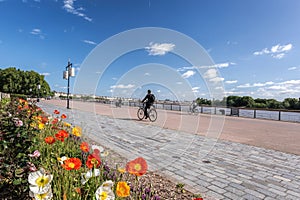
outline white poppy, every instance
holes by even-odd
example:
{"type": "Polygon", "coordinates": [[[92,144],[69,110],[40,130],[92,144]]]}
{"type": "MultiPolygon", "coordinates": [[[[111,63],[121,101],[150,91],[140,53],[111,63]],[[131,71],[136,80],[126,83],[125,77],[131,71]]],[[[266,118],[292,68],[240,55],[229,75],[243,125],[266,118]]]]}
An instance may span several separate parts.
{"type": "Polygon", "coordinates": [[[51,187],[51,184],[50,184],[53,178],[53,175],[47,174],[44,169],[40,169],[40,170],[35,172],[31,172],[28,177],[28,181],[30,184],[30,186],[29,187],[32,192],[36,194],[43,194],[48,192],[51,187]]]}
{"type": "Polygon", "coordinates": [[[96,191],[95,196],[96,194],[96,199],[99,200],[113,200],[115,199],[115,195],[112,189],[113,185],[113,183],[110,179],[109,181],[105,181],[96,191]]]}
{"type": "Polygon", "coordinates": [[[100,170],[98,169],[91,170],[93,169],[90,170],[86,173],[82,173],[81,176],[81,183],[84,185],[91,177],[95,177],[100,176],[100,170]]]}

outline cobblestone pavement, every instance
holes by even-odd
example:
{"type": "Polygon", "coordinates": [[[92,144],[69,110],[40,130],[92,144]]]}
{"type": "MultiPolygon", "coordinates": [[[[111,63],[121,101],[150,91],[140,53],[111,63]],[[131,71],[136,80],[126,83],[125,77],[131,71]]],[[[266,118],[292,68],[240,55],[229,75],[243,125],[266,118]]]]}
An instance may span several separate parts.
{"type": "MultiPolygon", "coordinates": [[[[195,193],[200,193],[215,199],[232,199],[236,200],[243,199],[300,199],[300,156],[262,148],[236,143],[212,139],[207,138],[203,136],[162,128],[148,124],[138,123],[134,120],[122,119],[118,119],[89,112],[74,109],[70,110],[63,108],[59,108],[61,111],[69,116],[68,121],[75,124],[83,127],[83,133],[96,142],[115,151],[128,159],[133,159],[139,156],[143,157],[147,160],[150,170],[169,177],[178,183],[184,183],[188,189],[195,193]]],[[[40,103],[41,108],[50,114],[59,107],[50,104],[40,103]]]]}

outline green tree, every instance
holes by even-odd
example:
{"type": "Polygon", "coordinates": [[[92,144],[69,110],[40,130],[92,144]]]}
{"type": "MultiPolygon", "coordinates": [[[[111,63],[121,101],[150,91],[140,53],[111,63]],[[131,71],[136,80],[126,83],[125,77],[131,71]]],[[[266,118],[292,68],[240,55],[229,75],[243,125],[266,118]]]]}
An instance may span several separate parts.
{"type": "Polygon", "coordinates": [[[283,104],[286,109],[298,109],[300,108],[299,104],[300,104],[298,99],[296,98],[286,98],[285,100],[284,98],[283,104]]]}
{"type": "Polygon", "coordinates": [[[13,68],[15,67],[12,67],[1,70],[0,71],[0,91],[6,93],[21,94],[38,97],[37,96],[43,97],[48,96],[51,92],[49,85],[44,79],[44,76],[37,73],[38,72],[30,71],[23,71],[19,69],[13,68]],[[39,90],[38,85],[41,85],[40,89],[39,90]]]}
{"type": "Polygon", "coordinates": [[[274,99],[268,99],[266,103],[267,107],[268,108],[275,109],[279,109],[283,108],[282,103],[274,99]]]}
{"type": "Polygon", "coordinates": [[[240,106],[247,107],[253,107],[253,106],[255,102],[253,98],[249,96],[242,96],[244,97],[240,98],[240,106]]]}
{"type": "Polygon", "coordinates": [[[200,105],[211,105],[212,103],[212,101],[207,99],[201,98],[197,98],[196,101],[197,104],[200,105]]]}

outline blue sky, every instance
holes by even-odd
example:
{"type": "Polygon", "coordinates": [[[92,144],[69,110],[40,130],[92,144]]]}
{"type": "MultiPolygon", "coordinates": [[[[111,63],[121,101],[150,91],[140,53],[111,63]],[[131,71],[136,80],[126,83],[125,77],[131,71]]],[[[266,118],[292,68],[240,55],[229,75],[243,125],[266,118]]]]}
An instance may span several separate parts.
{"type": "MultiPolygon", "coordinates": [[[[300,98],[300,11],[300,0],[251,0],[246,1],[234,0],[192,0],[186,1],[178,0],[57,0],[0,0],[0,67],[4,68],[12,66],[25,70],[34,70],[44,75],[52,90],[66,92],[67,81],[61,77],[69,58],[76,70],[76,76],[71,78],[71,90],[77,93],[76,88],[81,88],[80,92],[84,93],[83,85],[88,88],[97,87],[89,92],[98,95],[111,96],[138,97],[144,95],[146,89],[151,88],[160,100],[167,98],[184,100],[190,98],[185,92],[191,93],[196,97],[210,98],[219,96],[211,93],[219,93],[224,96],[231,95],[245,96],[249,95],[255,98],[274,98],[280,100],[289,97],[300,98]],[[145,46],[120,55],[107,66],[97,66],[104,60],[112,54],[127,45],[136,43],[134,39],[121,41],[107,47],[101,54],[96,56],[98,60],[93,69],[89,69],[88,63],[92,53],[103,48],[104,41],[113,41],[114,36],[130,30],[141,29],[148,27],[161,28],[181,34],[191,39],[201,47],[214,64],[189,62],[183,57],[178,55],[182,47],[177,43],[175,38],[155,37],[146,31],[145,46]],[[81,80],[88,80],[87,72],[94,74],[96,78],[92,86],[82,84],[81,80]],[[162,75],[156,80],[153,73],[160,74],[160,66],[162,75]],[[183,82],[188,88],[178,91],[183,82]],[[148,80],[146,76],[154,78],[148,80]],[[100,72],[97,68],[105,70],[100,72]],[[142,83],[146,78],[148,82],[142,83]]],[[[188,54],[195,53],[195,48],[186,50],[188,54]]]]}

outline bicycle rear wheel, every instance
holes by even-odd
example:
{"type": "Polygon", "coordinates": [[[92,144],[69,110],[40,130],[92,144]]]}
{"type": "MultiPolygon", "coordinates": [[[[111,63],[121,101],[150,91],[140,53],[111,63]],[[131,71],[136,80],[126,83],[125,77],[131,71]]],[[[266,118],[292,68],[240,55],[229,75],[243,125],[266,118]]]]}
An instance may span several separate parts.
{"type": "Polygon", "coordinates": [[[157,113],[155,109],[150,109],[149,112],[149,120],[152,122],[156,121],[157,117],[157,113]]]}
{"type": "Polygon", "coordinates": [[[137,116],[139,120],[141,120],[145,117],[144,114],[144,109],[140,108],[139,108],[137,112],[137,116]]]}

